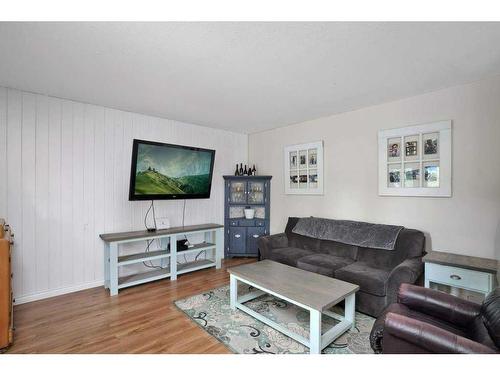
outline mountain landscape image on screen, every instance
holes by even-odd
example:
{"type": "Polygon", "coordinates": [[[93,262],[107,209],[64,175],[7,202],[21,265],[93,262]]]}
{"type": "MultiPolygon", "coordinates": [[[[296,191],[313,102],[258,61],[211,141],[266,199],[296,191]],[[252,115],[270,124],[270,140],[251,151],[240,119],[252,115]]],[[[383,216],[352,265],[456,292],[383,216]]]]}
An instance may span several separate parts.
{"type": "Polygon", "coordinates": [[[140,144],[138,150],[135,189],[135,194],[203,194],[208,192],[210,183],[210,172],[211,156],[209,152],[203,151],[197,151],[174,147],[140,144]]]}

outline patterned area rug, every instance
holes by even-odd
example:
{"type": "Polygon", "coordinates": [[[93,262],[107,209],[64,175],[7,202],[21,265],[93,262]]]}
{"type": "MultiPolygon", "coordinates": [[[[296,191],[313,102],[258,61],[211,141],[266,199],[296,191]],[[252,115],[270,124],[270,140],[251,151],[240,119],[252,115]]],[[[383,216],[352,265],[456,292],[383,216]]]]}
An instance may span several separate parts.
{"type": "MultiPolygon", "coordinates": [[[[229,303],[229,285],[215,289],[175,302],[176,306],[210,334],[226,345],[231,350],[236,353],[247,354],[283,354],[288,353],[301,354],[308,353],[310,349],[239,310],[231,311],[229,303]]],[[[309,312],[287,302],[269,295],[264,295],[246,303],[245,305],[294,332],[304,337],[309,337],[309,312]]],[[[355,354],[373,353],[369,343],[369,334],[374,323],[375,319],[356,311],[355,320],[356,329],[352,332],[348,331],[323,350],[327,354],[355,354]]],[[[323,315],[322,332],[326,331],[338,322],[334,319],[323,315]]],[[[240,284],[239,294],[245,293],[253,288],[240,284]]],[[[334,307],[332,311],[343,314],[342,308],[334,307]]]]}

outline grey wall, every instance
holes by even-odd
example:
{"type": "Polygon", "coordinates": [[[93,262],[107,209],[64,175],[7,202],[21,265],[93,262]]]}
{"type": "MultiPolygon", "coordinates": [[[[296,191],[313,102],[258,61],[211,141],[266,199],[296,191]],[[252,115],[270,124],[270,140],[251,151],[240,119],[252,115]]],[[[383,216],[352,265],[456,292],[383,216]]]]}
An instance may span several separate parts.
{"type": "Polygon", "coordinates": [[[498,250],[498,232],[500,207],[500,77],[481,82],[447,89],[415,97],[305,122],[287,127],[249,135],[249,162],[258,165],[259,173],[273,175],[271,213],[271,233],[283,231],[287,216],[294,215],[310,215],[384,223],[399,224],[424,231],[428,236],[427,247],[437,250],[493,258],[498,250]],[[453,120],[452,198],[397,197],[378,197],[377,131],[381,129],[396,128],[447,119],[453,120]],[[285,195],[283,184],[283,149],[285,145],[324,140],[324,152],[325,194],[321,196],[307,196],[285,195]]]}

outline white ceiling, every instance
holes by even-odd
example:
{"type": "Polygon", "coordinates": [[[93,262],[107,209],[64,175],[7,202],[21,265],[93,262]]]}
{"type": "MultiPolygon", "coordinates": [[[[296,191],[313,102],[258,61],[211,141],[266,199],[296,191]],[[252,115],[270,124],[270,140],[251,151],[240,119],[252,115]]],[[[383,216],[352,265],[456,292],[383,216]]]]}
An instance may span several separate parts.
{"type": "Polygon", "coordinates": [[[0,23],[0,85],[146,114],[245,133],[250,133],[286,125],[482,79],[500,72],[500,23],[179,23],[0,23]]]}

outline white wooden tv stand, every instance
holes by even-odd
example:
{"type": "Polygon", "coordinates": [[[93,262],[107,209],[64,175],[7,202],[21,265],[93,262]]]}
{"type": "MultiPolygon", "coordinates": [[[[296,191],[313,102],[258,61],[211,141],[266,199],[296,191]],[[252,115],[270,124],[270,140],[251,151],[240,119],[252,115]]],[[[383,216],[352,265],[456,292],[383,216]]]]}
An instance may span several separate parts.
{"type": "Polygon", "coordinates": [[[145,230],[128,232],[101,234],[100,238],[105,242],[104,257],[104,287],[109,290],[111,296],[117,295],[119,289],[152,281],[170,277],[171,280],[177,280],[177,275],[210,267],[220,268],[223,251],[223,226],[218,224],[202,224],[182,227],[176,227],[149,232],[145,230]],[[166,258],[170,258],[169,266],[148,272],[119,277],[119,267],[132,264],[166,258]],[[119,244],[150,240],[159,239],[161,245],[159,250],[119,256],[119,244]],[[182,239],[185,235],[189,235],[203,232],[205,236],[205,242],[193,246],[186,250],[177,251],[177,238],[182,239]],[[186,255],[192,253],[197,253],[201,251],[207,251],[207,259],[197,260],[190,262],[178,264],[178,255],[186,255]]]}

